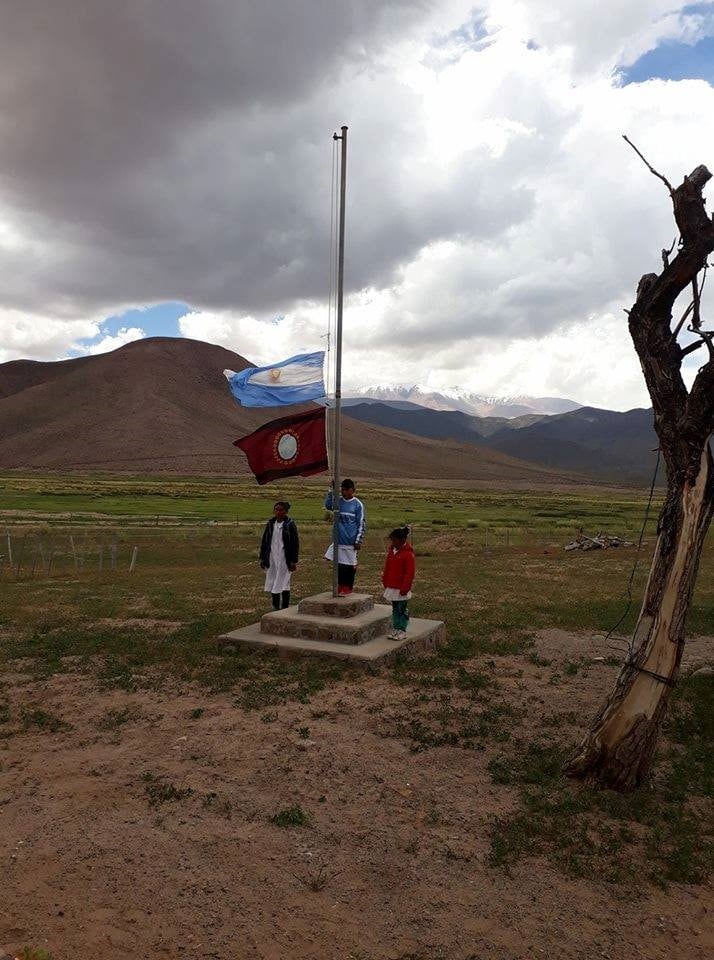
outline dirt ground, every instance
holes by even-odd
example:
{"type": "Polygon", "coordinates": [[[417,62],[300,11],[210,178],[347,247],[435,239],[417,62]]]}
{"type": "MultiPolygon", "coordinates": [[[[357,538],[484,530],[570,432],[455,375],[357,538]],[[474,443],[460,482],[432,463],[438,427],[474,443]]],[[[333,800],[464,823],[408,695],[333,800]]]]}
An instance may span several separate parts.
{"type": "MultiPolygon", "coordinates": [[[[671,885],[666,892],[647,882],[634,887],[590,878],[572,879],[544,859],[520,859],[509,871],[489,865],[489,822],[516,803],[516,788],[492,784],[487,765],[499,745],[476,751],[448,745],[415,752],[397,722],[414,708],[415,691],[380,674],[334,684],[305,702],[246,712],[236,705],[235,694],[208,694],[198,687],[123,692],[98,689],[96,679],[69,672],[38,680],[20,670],[3,678],[0,691],[10,704],[38,706],[64,723],[19,727],[0,741],[0,951],[12,956],[26,944],[47,950],[55,960],[141,958],[218,958],[222,960],[437,960],[548,958],[555,960],[701,960],[714,954],[714,900],[711,886],[671,885]],[[296,805],[310,817],[305,825],[278,826],[270,818],[296,805]]],[[[536,729],[544,718],[575,711],[585,724],[612,683],[616,668],[601,661],[553,686],[536,660],[507,656],[492,661],[501,697],[524,708],[523,726],[536,729]]],[[[601,641],[550,630],[537,636],[536,655],[559,663],[608,655],[601,641]]],[[[714,637],[688,643],[689,664],[713,662],[714,637]]]]}

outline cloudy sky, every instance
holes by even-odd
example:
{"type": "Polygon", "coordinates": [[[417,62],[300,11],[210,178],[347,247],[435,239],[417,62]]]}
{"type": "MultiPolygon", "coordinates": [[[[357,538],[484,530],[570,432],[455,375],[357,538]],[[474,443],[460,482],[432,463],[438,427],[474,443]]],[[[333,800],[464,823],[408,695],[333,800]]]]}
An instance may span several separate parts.
{"type": "Polygon", "coordinates": [[[620,137],[625,132],[672,182],[702,162],[714,167],[714,3],[682,4],[670,0],[375,0],[68,0],[0,0],[0,361],[24,357],[51,360],[107,350],[142,336],[186,336],[226,345],[259,364],[323,345],[328,323],[332,131],[349,124],[344,386],[396,382],[498,395],[557,395],[621,410],[648,402],[628,335],[624,316],[640,275],[660,268],[660,250],[675,238],[667,193],[620,137]]]}

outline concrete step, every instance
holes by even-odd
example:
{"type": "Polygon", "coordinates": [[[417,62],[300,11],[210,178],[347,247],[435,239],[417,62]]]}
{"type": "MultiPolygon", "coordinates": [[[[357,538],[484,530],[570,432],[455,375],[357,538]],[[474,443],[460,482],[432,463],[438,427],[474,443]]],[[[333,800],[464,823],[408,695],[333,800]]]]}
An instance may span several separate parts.
{"type": "Polygon", "coordinates": [[[261,624],[253,624],[220,636],[218,642],[227,649],[247,648],[252,649],[271,649],[284,656],[313,656],[339,659],[364,665],[369,665],[392,662],[399,655],[410,655],[432,649],[444,643],[446,639],[444,622],[440,621],[412,618],[409,623],[406,638],[401,641],[391,641],[384,632],[361,644],[353,644],[269,634],[261,631],[261,624]]]}
{"type": "Polygon", "coordinates": [[[346,597],[333,597],[330,590],[298,601],[298,613],[307,615],[328,616],[343,618],[349,618],[366,611],[373,609],[374,603],[372,595],[364,593],[354,593],[346,597]]]}
{"type": "Polygon", "coordinates": [[[298,605],[281,610],[264,614],[260,623],[260,631],[268,635],[351,645],[361,645],[386,632],[391,624],[391,606],[381,604],[345,618],[328,615],[311,615],[300,613],[298,605]]]}

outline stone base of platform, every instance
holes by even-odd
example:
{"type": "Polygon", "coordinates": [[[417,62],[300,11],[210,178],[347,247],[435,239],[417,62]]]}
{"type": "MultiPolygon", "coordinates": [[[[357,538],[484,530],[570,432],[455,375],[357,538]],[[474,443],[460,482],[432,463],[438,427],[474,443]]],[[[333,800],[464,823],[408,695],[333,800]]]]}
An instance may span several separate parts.
{"type": "Polygon", "coordinates": [[[287,656],[313,656],[334,658],[365,664],[390,662],[399,655],[407,655],[435,648],[445,642],[445,624],[441,621],[411,618],[404,640],[394,641],[386,637],[391,625],[391,606],[375,603],[369,594],[356,594],[343,598],[333,598],[329,592],[301,600],[297,605],[284,610],[267,612],[259,622],[222,635],[217,639],[226,648],[272,649],[287,656]]]}

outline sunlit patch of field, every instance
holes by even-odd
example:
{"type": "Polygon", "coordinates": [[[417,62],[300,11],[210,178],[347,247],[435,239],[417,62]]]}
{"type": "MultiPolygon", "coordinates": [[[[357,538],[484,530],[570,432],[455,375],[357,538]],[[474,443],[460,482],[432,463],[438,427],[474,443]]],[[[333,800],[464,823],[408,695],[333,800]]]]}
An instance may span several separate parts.
{"type": "MultiPolygon", "coordinates": [[[[370,527],[360,561],[357,586],[379,597],[386,533],[405,520],[412,525],[418,568],[411,613],[446,621],[448,644],[430,655],[366,673],[343,664],[222,650],[215,641],[220,633],[257,620],[268,607],[256,555],[260,533],[279,489],[264,491],[221,482],[110,480],[91,495],[88,479],[14,481],[12,511],[0,531],[0,553],[7,555],[7,536],[15,557],[0,566],[0,752],[22,742],[27,763],[50,737],[59,763],[64,749],[82,766],[81,751],[95,740],[119,752],[96,769],[157,817],[142,827],[148,844],[164,829],[164,811],[183,811],[173,830],[211,830],[232,817],[271,845],[277,833],[303,832],[332,852],[336,835],[341,862],[305,873],[312,896],[353,865],[351,832],[367,825],[347,823],[342,834],[343,801],[324,786],[311,791],[295,784],[312,782],[311,751],[324,742],[323,779],[343,778],[345,796],[362,790],[359,741],[386,765],[378,776],[389,784],[395,762],[401,769],[395,809],[383,807],[386,834],[398,836],[413,815],[412,781],[420,782],[425,799],[417,829],[394,847],[396,877],[405,858],[419,875],[468,891],[476,870],[483,882],[509,885],[508,873],[537,860],[540,868],[587,885],[587,904],[601,881],[628,885],[627,890],[705,882],[711,859],[712,781],[711,677],[687,678],[678,692],[652,783],[624,799],[570,783],[561,774],[563,758],[582,734],[616,675],[644,586],[655,538],[650,523],[633,583],[634,603],[608,646],[602,638],[624,613],[636,547],[584,553],[563,551],[579,527],[638,538],[646,497],[634,494],[532,495],[367,487],[361,490],[370,527]],[[194,746],[169,764],[162,746],[176,721],[194,746]],[[255,766],[236,768],[230,754],[235,742],[256,744],[255,766]],[[264,757],[283,757],[266,781],[264,757]],[[206,716],[222,717],[220,732],[203,726],[206,716]],[[245,776],[259,784],[248,800],[242,791],[245,776]],[[461,795],[474,790],[475,804],[461,795]]],[[[321,508],[321,487],[297,485],[288,493],[301,532],[302,560],[293,581],[294,600],[327,589],[330,569],[321,558],[331,533],[321,508]]],[[[689,635],[714,636],[714,545],[707,539],[688,624],[689,635]]],[[[713,644],[703,639],[690,644],[706,662],[713,644]]],[[[607,923],[617,922],[617,907],[610,903],[607,923]]],[[[91,817],[106,815],[99,799],[91,817]]],[[[48,796],[43,816],[55,816],[48,796]]],[[[512,890],[525,888],[522,873],[512,890]]]]}

